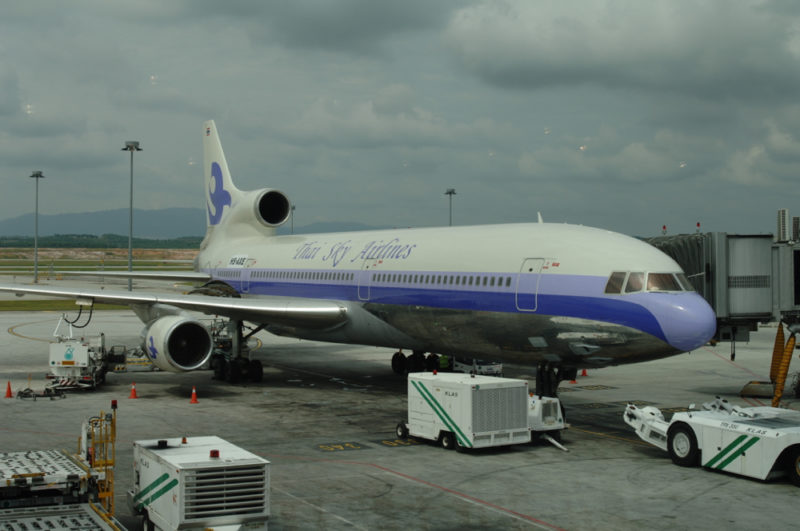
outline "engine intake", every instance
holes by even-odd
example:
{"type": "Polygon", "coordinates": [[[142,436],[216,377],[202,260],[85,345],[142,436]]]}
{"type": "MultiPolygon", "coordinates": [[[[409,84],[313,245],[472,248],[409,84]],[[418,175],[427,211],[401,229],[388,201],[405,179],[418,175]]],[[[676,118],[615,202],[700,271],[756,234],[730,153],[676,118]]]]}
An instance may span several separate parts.
{"type": "Polygon", "coordinates": [[[288,197],[281,192],[276,190],[264,190],[258,196],[255,202],[256,212],[257,217],[261,223],[269,227],[276,227],[281,225],[287,221],[291,213],[291,207],[288,197]]]}
{"type": "Polygon", "coordinates": [[[213,350],[213,343],[210,333],[204,325],[196,320],[178,314],[159,318],[143,331],[143,348],[149,358],[155,366],[162,370],[172,372],[181,372],[199,369],[210,357],[213,350]]]}

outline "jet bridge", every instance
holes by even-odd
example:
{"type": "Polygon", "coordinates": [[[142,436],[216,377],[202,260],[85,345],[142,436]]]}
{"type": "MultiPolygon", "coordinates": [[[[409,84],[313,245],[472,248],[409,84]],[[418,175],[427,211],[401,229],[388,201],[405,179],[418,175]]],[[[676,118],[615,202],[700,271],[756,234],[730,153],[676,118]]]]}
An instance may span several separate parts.
{"type": "Polygon", "coordinates": [[[758,323],[781,321],[791,324],[800,321],[800,243],[792,253],[793,244],[773,243],[773,235],[734,235],[721,232],[656,237],[643,239],[677,260],[696,290],[709,302],[717,316],[717,332],[714,339],[718,341],[748,341],[750,332],[757,330],[758,323]]]}

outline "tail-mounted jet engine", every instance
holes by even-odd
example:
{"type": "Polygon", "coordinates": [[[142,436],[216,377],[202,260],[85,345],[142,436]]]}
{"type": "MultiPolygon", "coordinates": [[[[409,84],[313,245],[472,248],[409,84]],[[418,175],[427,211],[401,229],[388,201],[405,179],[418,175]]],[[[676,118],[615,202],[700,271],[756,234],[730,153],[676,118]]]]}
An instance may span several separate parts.
{"type": "Polygon", "coordinates": [[[170,315],[158,319],[143,330],[143,348],[149,358],[155,366],[162,370],[172,372],[181,372],[194,370],[199,368],[208,361],[213,351],[213,343],[210,332],[203,324],[196,320],[180,315],[170,315]]]}
{"type": "Polygon", "coordinates": [[[258,192],[254,203],[256,218],[263,224],[269,227],[276,227],[285,223],[289,218],[291,214],[291,207],[288,197],[281,192],[276,190],[266,189],[258,192]]]}

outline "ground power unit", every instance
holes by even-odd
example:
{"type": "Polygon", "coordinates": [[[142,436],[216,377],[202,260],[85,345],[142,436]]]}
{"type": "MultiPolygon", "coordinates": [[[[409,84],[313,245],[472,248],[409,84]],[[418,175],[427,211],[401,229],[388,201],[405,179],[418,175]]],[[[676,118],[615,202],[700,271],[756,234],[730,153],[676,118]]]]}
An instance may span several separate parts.
{"type": "Polygon", "coordinates": [[[402,438],[410,436],[437,441],[445,448],[463,450],[526,443],[532,441],[532,433],[542,435],[557,445],[551,434],[558,438],[558,432],[566,427],[558,398],[538,397],[529,395],[528,382],[524,380],[455,373],[434,373],[412,373],[408,375],[408,421],[397,424],[396,435],[402,438]]]}
{"type": "Polygon", "coordinates": [[[216,531],[253,530],[266,530],[270,513],[269,496],[269,462],[216,436],[134,441],[134,473],[133,490],[128,492],[128,501],[134,511],[144,516],[145,530],[203,530],[212,529],[216,531]]]}

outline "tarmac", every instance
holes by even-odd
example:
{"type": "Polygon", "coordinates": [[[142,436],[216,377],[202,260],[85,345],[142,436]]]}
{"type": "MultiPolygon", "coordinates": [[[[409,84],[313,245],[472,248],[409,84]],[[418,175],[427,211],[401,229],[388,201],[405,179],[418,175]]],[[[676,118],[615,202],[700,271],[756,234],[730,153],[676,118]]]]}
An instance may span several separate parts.
{"type": "MultiPolygon", "coordinates": [[[[573,383],[562,382],[560,394],[571,427],[562,435],[567,453],[545,442],[461,453],[442,449],[432,442],[395,439],[395,425],[406,418],[406,379],[390,370],[391,351],[381,348],[318,343],[258,334],[259,346],[253,353],[265,366],[264,382],[233,385],[212,379],[210,370],[187,373],[139,372],[108,374],[107,382],[95,391],[71,392],[62,400],[0,399],[0,443],[3,451],[58,448],[75,449],[82,420],[110,409],[111,399],[118,400],[115,501],[117,518],[130,530],[141,525],[127,506],[125,493],[131,486],[132,441],[183,436],[217,435],[271,461],[271,529],[616,529],[722,529],[795,528],[799,490],[785,478],[764,482],[697,468],[675,467],[666,453],[641,441],[621,419],[626,402],[652,404],[667,412],[720,397],[742,406],[769,405],[769,399],[741,399],[738,392],[750,380],[767,380],[775,331],[774,325],[753,334],[749,343],[736,344],[736,360],[731,361],[729,342],[655,362],[593,370],[573,383]],[[192,387],[196,387],[198,403],[190,404],[192,387]],[[128,398],[134,381],[138,398],[128,398]]],[[[42,390],[46,385],[48,346],[60,315],[56,312],[1,312],[0,321],[0,382],[2,388],[42,390]]],[[[137,345],[142,325],[130,311],[96,311],[88,328],[73,330],[76,337],[106,333],[107,344],[137,345]]],[[[505,366],[505,376],[526,379],[535,384],[533,368],[505,366]]],[[[790,375],[783,406],[800,409],[800,399],[794,397],[790,375]]]]}

